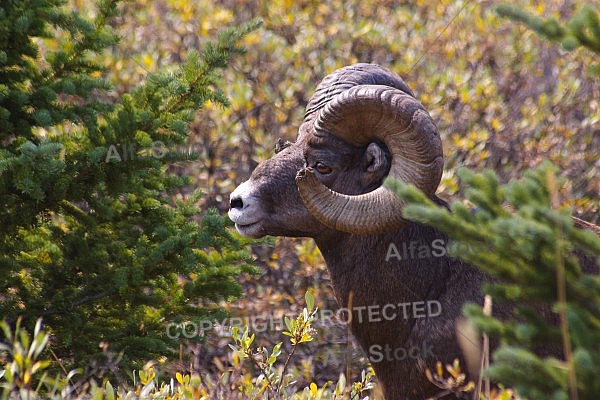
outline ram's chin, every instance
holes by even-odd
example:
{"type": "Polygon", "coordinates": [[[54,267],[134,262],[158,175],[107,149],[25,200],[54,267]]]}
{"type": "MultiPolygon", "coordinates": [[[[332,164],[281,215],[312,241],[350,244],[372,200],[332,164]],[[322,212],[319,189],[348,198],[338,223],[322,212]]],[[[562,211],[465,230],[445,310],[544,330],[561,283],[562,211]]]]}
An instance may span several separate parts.
{"type": "Polygon", "coordinates": [[[245,225],[236,223],[235,226],[237,231],[243,236],[254,238],[260,238],[266,235],[265,234],[260,222],[256,222],[249,224],[245,225]]]}

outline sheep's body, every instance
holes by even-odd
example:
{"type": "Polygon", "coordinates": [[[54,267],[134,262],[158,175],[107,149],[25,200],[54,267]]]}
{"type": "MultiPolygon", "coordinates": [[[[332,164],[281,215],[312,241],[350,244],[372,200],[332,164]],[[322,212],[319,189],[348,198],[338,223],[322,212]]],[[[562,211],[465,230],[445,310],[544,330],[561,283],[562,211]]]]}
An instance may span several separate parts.
{"type": "Polygon", "coordinates": [[[333,235],[329,238],[320,238],[316,241],[323,254],[330,272],[333,289],[340,307],[349,307],[355,310],[371,306],[379,313],[370,318],[368,312],[362,311],[363,324],[359,323],[358,311],[354,312],[351,324],[352,332],[367,355],[381,360],[372,364],[387,399],[423,399],[441,391],[426,380],[425,367],[433,368],[437,360],[450,364],[457,357],[464,367],[465,361],[455,337],[455,321],[460,317],[462,305],[469,300],[483,304],[479,290],[485,278],[481,272],[457,260],[446,257],[417,258],[399,261],[396,257],[386,260],[390,243],[395,243],[402,253],[402,243],[416,242],[429,247],[435,239],[445,240],[444,236],[432,228],[410,222],[400,231],[381,236],[333,235]],[[420,305],[416,314],[414,305],[434,301],[441,305],[441,312],[438,316],[436,310],[429,315],[426,307],[423,311],[420,305]],[[386,321],[381,312],[386,304],[395,304],[396,318],[386,321]],[[408,356],[400,361],[393,354],[394,349],[403,348],[397,354],[401,359],[412,346],[421,349],[415,358],[408,356]],[[384,351],[387,345],[392,350],[389,362],[384,351]],[[406,318],[399,304],[410,303],[406,308],[406,318]],[[369,350],[373,345],[380,346],[375,353],[369,350]],[[352,304],[347,304],[352,292],[352,304]]]}
{"type": "MultiPolygon", "coordinates": [[[[324,79],[309,104],[297,141],[257,167],[250,178],[232,193],[230,215],[240,233],[252,237],[271,235],[314,238],[326,261],[335,295],[340,307],[353,309],[351,331],[369,357],[387,400],[420,400],[440,391],[425,378],[425,367],[433,368],[437,360],[450,364],[456,357],[465,364],[457,339],[456,325],[462,314],[462,306],[467,302],[483,303],[480,287],[490,278],[478,270],[460,261],[433,251],[447,241],[445,235],[433,228],[396,218],[402,203],[381,187],[384,177],[390,175],[414,182],[442,207],[446,205],[433,194],[441,175],[441,143],[434,125],[403,81],[393,73],[375,65],[361,64],[339,70],[324,79]],[[442,309],[430,315],[421,308],[428,302],[437,302],[442,309]],[[413,318],[404,318],[402,307],[408,302],[413,318]],[[397,254],[390,250],[391,243],[398,250],[397,254]],[[390,318],[390,311],[396,311],[396,317],[390,318]],[[382,316],[387,305],[387,319],[382,316]]],[[[494,315],[506,316],[505,309],[495,306],[494,315]]],[[[475,350],[480,343],[472,343],[475,350]]]]}

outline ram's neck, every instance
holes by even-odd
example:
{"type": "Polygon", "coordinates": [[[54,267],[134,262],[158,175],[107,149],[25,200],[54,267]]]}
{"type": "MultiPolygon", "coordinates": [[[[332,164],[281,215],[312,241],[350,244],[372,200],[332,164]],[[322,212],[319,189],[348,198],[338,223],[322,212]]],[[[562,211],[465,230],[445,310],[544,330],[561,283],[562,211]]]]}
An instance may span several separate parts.
{"type": "Polygon", "coordinates": [[[447,258],[438,256],[442,250],[436,250],[436,246],[446,241],[446,237],[432,228],[410,222],[402,230],[381,236],[362,236],[339,233],[316,239],[317,244],[323,254],[330,273],[335,294],[341,307],[348,307],[351,295],[353,306],[419,301],[437,297],[443,289],[452,271],[447,265],[447,258]]]}

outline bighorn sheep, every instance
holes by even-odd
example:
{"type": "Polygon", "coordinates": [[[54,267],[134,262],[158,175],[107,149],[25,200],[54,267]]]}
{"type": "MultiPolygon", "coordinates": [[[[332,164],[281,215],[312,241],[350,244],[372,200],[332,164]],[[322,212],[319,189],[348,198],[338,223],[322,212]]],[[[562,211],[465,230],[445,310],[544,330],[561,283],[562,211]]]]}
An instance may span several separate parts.
{"type": "Polygon", "coordinates": [[[381,66],[370,64],[358,64],[335,71],[322,81],[310,101],[296,142],[282,149],[273,157],[257,166],[250,178],[231,193],[229,215],[241,234],[256,238],[268,235],[314,238],[326,262],[337,302],[341,307],[353,309],[351,331],[371,360],[387,400],[420,400],[440,391],[425,379],[424,370],[439,360],[450,363],[455,358],[465,362],[455,335],[455,322],[460,318],[463,304],[470,301],[482,304],[481,285],[490,277],[457,259],[447,257],[389,257],[389,244],[410,244],[430,246],[436,240],[446,241],[446,236],[433,228],[404,220],[401,216],[402,202],[381,184],[388,175],[412,183],[442,206],[447,206],[435,194],[443,169],[442,144],[433,120],[401,78],[381,66]],[[422,348],[427,342],[427,351],[418,351],[400,360],[396,349],[422,348]],[[442,305],[441,315],[428,314],[424,306],[432,302],[442,305]]]}

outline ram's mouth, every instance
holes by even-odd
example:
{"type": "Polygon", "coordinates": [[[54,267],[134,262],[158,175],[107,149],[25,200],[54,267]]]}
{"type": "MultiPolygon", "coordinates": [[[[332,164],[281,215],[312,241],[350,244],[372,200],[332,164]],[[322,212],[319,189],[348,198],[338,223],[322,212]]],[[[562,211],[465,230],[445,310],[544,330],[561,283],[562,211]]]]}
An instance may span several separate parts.
{"type": "Polygon", "coordinates": [[[258,224],[260,222],[258,221],[256,222],[244,224],[240,223],[235,223],[236,230],[237,229],[245,229],[253,226],[258,224]]]}
{"type": "Polygon", "coordinates": [[[247,237],[258,238],[264,236],[263,230],[262,230],[260,221],[251,223],[245,224],[236,223],[235,226],[237,231],[242,235],[247,237]]]}

